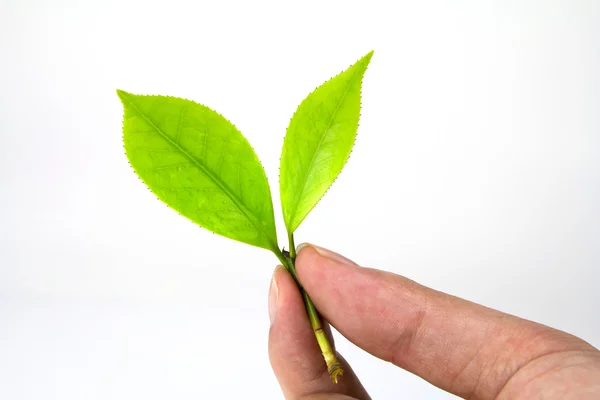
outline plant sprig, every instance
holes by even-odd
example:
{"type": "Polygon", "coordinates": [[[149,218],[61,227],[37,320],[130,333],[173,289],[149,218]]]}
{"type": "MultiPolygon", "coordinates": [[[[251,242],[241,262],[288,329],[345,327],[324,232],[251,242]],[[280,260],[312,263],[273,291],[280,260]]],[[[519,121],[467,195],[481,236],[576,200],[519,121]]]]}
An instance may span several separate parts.
{"type": "Polygon", "coordinates": [[[319,314],[296,274],[294,232],[334,182],[348,159],[355,140],[360,114],[362,80],[373,53],[370,52],[346,70],[318,87],[303,100],[294,114],[287,129],[281,156],[280,173],[280,196],[290,251],[286,252],[278,246],[272,199],[266,175],[256,154],[246,139],[236,127],[221,115],[207,107],[189,100],[174,97],[134,95],[121,90],[116,91],[124,106],[123,138],[126,155],[135,172],[157,197],[179,213],[201,226],[223,236],[271,251],[293,276],[302,294],[309,319],[333,382],[337,383],[344,371],[325,334],[319,314]]]}

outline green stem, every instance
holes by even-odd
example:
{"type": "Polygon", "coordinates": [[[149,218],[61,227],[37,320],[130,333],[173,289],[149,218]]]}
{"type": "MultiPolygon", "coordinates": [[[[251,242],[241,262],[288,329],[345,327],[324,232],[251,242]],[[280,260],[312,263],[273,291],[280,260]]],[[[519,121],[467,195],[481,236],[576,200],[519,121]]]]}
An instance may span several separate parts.
{"type": "Polygon", "coordinates": [[[330,377],[334,383],[338,383],[339,377],[343,375],[343,368],[336,356],[334,351],[324,330],[322,322],[318,312],[310,297],[301,284],[297,276],[295,268],[295,248],[294,246],[293,233],[288,236],[290,243],[290,254],[288,257],[281,252],[274,253],[293,277],[302,295],[309,320],[321,351],[325,360],[330,377]]]}
{"type": "Polygon", "coordinates": [[[294,279],[300,290],[302,287],[296,274],[295,267],[295,266],[292,261],[291,263],[289,260],[278,248],[277,251],[273,251],[274,253],[285,268],[292,276],[294,279]]]}
{"type": "Polygon", "coordinates": [[[290,257],[294,262],[296,257],[296,252],[295,247],[293,233],[289,233],[288,235],[289,243],[289,249],[290,247],[289,254],[290,252],[290,257]]]}

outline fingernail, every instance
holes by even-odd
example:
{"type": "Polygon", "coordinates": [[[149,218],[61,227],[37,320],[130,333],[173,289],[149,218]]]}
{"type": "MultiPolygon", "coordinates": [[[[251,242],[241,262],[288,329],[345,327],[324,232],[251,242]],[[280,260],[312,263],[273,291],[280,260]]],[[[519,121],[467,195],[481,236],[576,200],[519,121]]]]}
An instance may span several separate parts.
{"type": "Polygon", "coordinates": [[[278,289],[277,284],[276,277],[278,270],[283,266],[277,266],[273,274],[270,286],[268,300],[268,308],[269,314],[270,322],[272,325],[276,317],[277,309],[278,289]]]}
{"type": "Polygon", "coordinates": [[[319,255],[344,264],[354,266],[358,266],[356,263],[345,257],[337,253],[327,249],[312,244],[306,243],[302,243],[297,246],[296,252],[299,253],[301,249],[307,247],[311,247],[317,251],[319,255]]]}

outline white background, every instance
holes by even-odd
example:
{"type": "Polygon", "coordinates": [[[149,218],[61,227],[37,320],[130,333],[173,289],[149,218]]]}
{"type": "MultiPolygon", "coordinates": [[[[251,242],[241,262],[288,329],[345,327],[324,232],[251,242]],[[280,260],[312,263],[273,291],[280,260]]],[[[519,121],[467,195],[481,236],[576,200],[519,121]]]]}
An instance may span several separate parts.
{"type": "MultiPolygon", "coordinates": [[[[309,241],[337,250],[362,264],[400,273],[431,287],[574,333],[599,347],[600,333],[600,5],[597,1],[319,2],[142,1],[130,0],[96,2],[4,0],[0,12],[0,399],[162,399],[239,398],[276,399],[282,396],[267,360],[267,290],[276,259],[268,252],[213,235],[174,213],[150,194],[129,167],[121,144],[122,108],[114,90],[181,96],[209,105],[234,122],[252,143],[269,176],[279,222],[278,163],[285,128],[296,106],[315,87],[374,48],[375,54],[364,80],[362,123],[351,160],[333,187],[297,232],[297,242],[309,241]]],[[[374,398],[451,398],[418,378],[375,359],[338,337],[339,346],[374,398]]]]}

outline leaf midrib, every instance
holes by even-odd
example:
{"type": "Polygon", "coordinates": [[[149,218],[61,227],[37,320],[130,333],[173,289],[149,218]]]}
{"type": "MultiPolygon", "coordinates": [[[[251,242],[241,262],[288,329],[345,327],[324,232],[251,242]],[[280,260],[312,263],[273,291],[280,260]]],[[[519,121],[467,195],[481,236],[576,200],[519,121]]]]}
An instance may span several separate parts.
{"type": "Polygon", "coordinates": [[[273,243],[271,239],[264,229],[262,224],[258,223],[258,218],[244,206],[234,193],[217,177],[193,156],[178,144],[176,143],[164,132],[148,117],[141,111],[131,99],[127,95],[126,99],[129,103],[136,111],[143,118],[150,124],[161,137],[178,150],[191,162],[195,165],[219,187],[232,200],[235,205],[242,213],[267,240],[273,248],[277,249],[277,245],[273,243]]]}
{"type": "Polygon", "coordinates": [[[318,145],[314,152],[308,167],[304,175],[302,186],[301,190],[297,191],[296,194],[293,205],[293,211],[289,214],[291,215],[289,223],[291,225],[296,214],[300,196],[304,191],[306,187],[308,175],[313,166],[316,156],[320,149],[335,117],[349,90],[353,83],[357,72],[355,72],[349,80],[349,82],[332,115],[330,119],[326,128],[322,134],[318,145]]]}

